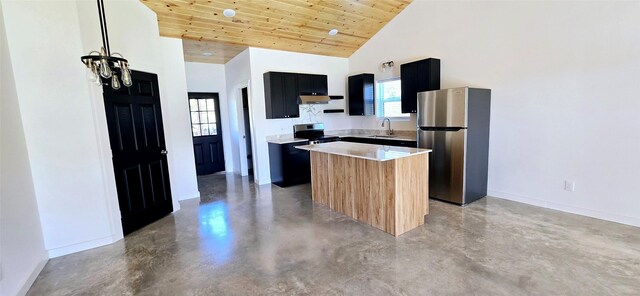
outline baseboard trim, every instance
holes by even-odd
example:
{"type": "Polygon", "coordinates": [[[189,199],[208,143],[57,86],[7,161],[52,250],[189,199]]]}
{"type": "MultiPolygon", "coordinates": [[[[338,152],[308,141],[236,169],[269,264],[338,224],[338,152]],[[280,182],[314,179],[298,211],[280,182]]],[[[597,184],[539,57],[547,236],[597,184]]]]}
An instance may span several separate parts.
{"type": "Polygon", "coordinates": [[[179,202],[180,201],[196,198],[200,198],[200,193],[201,192],[197,191],[196,192],[188,194],[181,195],[181,196],[177,198],[179,202]]]}
{"type": "Polygon", "coordinates": [[[555,210],[589,217],[614,222],[639,227],[640,227],[640,218],[626,216],[612,213],[589,209],[574,206],[561,203],[547,201],[531,197],[494,190],[489,190],[487,195],[494,197],[519,202],[532,205],[555,210]]]}
{"type": "Polygon", "coordinates": [[[84,242],[74,244],[62,247],[60,247],[48,250],[49,258],[54,258],[62,256],[103,246],[111,244],[119,240],[112,236],[108,236],[106,237],[100,238],[84,242]]]}
{"type": "Polygon", "coordinates": [[[42,255],[42,258],[35,267],[20,289],[16,295],[17,296],[22,296],[26,295],[29,290],[45,266],[48,261],[49,257],[45,251],[42,255]]]}

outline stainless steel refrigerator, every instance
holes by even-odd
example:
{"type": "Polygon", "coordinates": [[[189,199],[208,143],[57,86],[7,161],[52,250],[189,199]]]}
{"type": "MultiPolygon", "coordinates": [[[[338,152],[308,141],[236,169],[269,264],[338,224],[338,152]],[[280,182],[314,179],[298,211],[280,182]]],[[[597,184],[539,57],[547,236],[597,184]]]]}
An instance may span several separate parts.
{"type": "Polygon", "coordinates": [[[431,91],[418,93],[417,112],[417,123],[418,127],[417,136],[419,147],[432,149],[430,156],[429,181],[429,196],[433,198],[461,205],[465,205],[486,196],[487,192],[488,162],[490,123],[491,90],[465,87],[431,91]]]}

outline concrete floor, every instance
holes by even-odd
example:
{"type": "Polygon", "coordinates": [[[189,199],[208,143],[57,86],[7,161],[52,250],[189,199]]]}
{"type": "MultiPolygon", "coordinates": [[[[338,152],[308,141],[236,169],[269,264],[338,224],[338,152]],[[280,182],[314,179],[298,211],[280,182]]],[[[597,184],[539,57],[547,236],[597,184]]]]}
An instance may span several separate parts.
{"type": "Polygon", "coordinates": [[[270,185],[256,186],[245,178],[221,174],[199,178],[202,199],[182,202],[182,210],[128,236],[118,243],[50,260],[27,295],[362,295],[638,295],[640,291],[640,229],[627,226],[493,198],[486,198],[464,208],[435,201],[430,201],[431,211],[426,224],[397,238],[311,203],[309,184],[285,189],[270,185]]]}

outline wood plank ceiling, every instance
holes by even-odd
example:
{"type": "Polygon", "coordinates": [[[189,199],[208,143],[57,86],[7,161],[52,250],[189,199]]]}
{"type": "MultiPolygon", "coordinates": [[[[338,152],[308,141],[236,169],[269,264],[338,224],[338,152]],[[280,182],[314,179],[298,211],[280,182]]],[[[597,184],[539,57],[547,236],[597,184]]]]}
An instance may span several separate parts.
{"type": "Polygon", "coordinates": [[[159,28],[161,36],[179,38],[183,40],[186,61],[225,63],[247,47],[257,47],[341,57],[348,57],[367,41],[394,17],[406,7],[412,0],[140,0],[158,15],[159,28]],[[235,9],[236,15],[230,18],[223,16],[223,9],[235,9]],[[332,37],[327,33],[332,29],[338,29],[338,34],[332,37]],[[207,52],[212,53],[209,57],[202,54],[207,52]]]}

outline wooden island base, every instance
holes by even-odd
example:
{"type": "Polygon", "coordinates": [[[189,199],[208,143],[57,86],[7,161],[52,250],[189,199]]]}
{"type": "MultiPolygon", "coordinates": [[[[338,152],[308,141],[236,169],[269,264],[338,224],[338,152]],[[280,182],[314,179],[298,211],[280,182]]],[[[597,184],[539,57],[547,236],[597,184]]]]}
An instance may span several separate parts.
{"type": "Polygon", "coordinates": [[[398,236],[412,229],[424,224],[425,215],[429,213],[428,200],[428,154],[424,153],[383,161],[352,157],[315,151],[310,151],[311,155],[312,187],[312,197],[313,201],[393,235],[398,236]]]}

